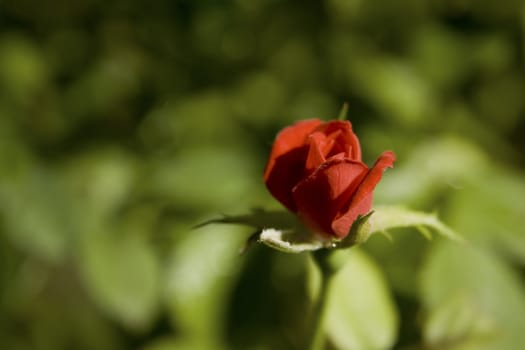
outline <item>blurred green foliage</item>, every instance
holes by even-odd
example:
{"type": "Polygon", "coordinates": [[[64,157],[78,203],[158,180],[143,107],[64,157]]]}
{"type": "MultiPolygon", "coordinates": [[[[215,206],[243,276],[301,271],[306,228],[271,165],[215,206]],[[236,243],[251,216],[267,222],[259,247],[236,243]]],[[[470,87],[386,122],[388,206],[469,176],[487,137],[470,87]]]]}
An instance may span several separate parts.
{"type": "Polygon", "coordinates": [[[445,222],[466,237],[469,243],[429,242],[407,230],[395,231],[393,242],[376,236],[362,248],[352,250],[330,296],[330,315],[326,325],[331,349],[521,349],[525,344],[525,117],[525,4],[521,0],[487,1],[387,1],[341,0],[305,1],[245,0],[64,1],[4,0],[0,5],[0,347],[4,349],[300,349],[312,296],[309,279],[311,267],[305,255],[287,255],[257,246],[241,257],[237,252],[251,232],[231,226],[190,228],[220,213],[240,214],[254,207],[279,208],[262,186],[262,172],[275,132],[295,120],[315,117],[333,119],[344,101],[350,102],[350,118],[363,146],[365,160],[370,163],[385,149],[393,149],[399,157],[395,168],[387,173],[376,194],[376,203],[401,203],[417,209],[438,211],[445,222]]]}

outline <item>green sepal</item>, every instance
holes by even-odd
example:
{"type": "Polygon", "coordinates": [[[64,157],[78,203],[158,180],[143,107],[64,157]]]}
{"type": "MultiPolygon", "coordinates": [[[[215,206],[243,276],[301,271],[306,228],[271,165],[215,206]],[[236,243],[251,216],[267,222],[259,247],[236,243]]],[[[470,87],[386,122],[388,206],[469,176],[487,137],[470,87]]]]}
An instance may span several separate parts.
{"type": "Polygon", "coordinates": [[[362,216],[360,215],[353,223],[351,227],[347,236],[337,243],[336,248],[346,248],[365,242],[373,232],[370,223],[370,219],[374,213],[374,211],[372,211],[367,214],[362,216]]]}
{"type": "Polygon", "coordinates": [[[323,236],[310,232],[293,214],[283,211],[267,211],[260,209],[255,210],[250,214],[235,216],[225,216],[221,218],[209,220],[195,227],[199,227],[213,223],[241,224],[255,228],[255,232],[251,234],[241,251],[244,252],[256,242],[262,243],[277,250],[289,253],[299,253],[323,249],[348,248],[366,242],[372,234],[380,233],[390,238],[389,230],[404,227],[414,227],[426,237],[430,238],[431,232],[435,232],[455,241],[463,241],[461,237],[439,220],[435,214],[416,211],[397,206],[385,206],[376,208],[367,214],[357,218],[352,225],[347,236],[340,240],[323,236]]]}

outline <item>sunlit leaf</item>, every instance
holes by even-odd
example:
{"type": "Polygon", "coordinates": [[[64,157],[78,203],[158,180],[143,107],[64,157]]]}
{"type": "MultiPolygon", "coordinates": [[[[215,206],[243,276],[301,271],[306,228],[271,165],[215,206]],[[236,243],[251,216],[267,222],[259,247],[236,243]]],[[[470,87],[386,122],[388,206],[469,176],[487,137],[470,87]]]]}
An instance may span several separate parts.
{"type": "Polygon", "coordinates": [[[58,183],[57,174],[41,166],[25,165],[28,167],[11,179],[0,175],[0,206],[7,235],[14,244],[30,254],[34,254],[42,259],[57,262],[63,258],[66,252],[68,240],[71,236],[74,226],[71,220],[71,214],[67,196],[65,195],[64,190],[58,183]]]}
{"type": "Polygon", "coordinates": [[[431,316],[425,327],[426,340],[435,344],[448,344],[458,346],[462,343],[476,342],[476,349],[483,350],[487,349],[494,350],[520,349],[525,340],[523,329],[525,325],[525,295],[523,286],[518,275],[498,258],[480,249],[470,246],[442,242],[434,247],[421,273],[421,295],[424,307],[431,316]],[[446,325],[439,318],[449,319],[446,325]],[[460,296],[460,301],[454,301],[460,296]],[[451,322],[457,322],[456,326],[451,322]]]}
{"type": "Polygon", "coordinates": [[[429,199],[443,195],[444,191],[455,190],[462,187],[467,180],[474,178],[486,169],[488,159],[479,147],[465,139],[454,137],[443,137],[441,138],[431,139],[418,145],[404,162],[396,165],[395,171],[390,172],[381,182],[381,188],[375,199],[382,203],[394,204],[401,203],[409,203],[415,205],[422,203],[428,203],[429,199]]]}
{"type": "Polygon", "coordinates": [[[211,148],[199,147],[191,147],[183,150],[174,157],[163,157],[153,158],[149,166],[150,172],[149,181],[142,184],[144,187],[143,191],[150,195],[168,198],[187,210],[195,208],[202,210],[205,206],[227,210],[250,207],[251,203],[246,201],[246,193],[250,193],[260,187],[254,185],[253,164],[246,153],[237,148],[227,147],[215,147],[211,148]],[[184,201],[180,202],[183,197],[184,201]]]}
{"type": "Polygon", "coordinates": [[[4,93],[10,93],[11,97],[25,101],[31,98],[34,93],[45,86],[49,71],[49,66],[44,63],[43,54],[39,49],[37,43],[24,36],[10,34],[12,35],[3,35],[0,41],[0,49],[3,53],[0,59],[0,80],[4,81],[4,93]]]}
{"type": "Polygon", "coordinates": [[[398,316],[386,282],[380,270],[376,265],[364,252],[354,248],[354,249],[335,253],[344,255],[345,263],[329,285],[328,303],[326,312],[325,329],[331,342],[340,350],[369,350],[390,349],[397,338],[398,316]]]}
{"type": "Polygon", "coordinates": [[[454,349],[476,349],[493,340],[492,338],[497,337],[499,332],[493,320],[483,312],[480,307],[465,294],[460,291],[458,295],[453,296],[437,308],[432,309],[425,321],[423,331],[423,336],[426,344],[430,344],[431,348],[439,349],[444,347],[454,349]]]}
{"type": "MultiPolygon", "coordinates": [[[[160,339],[157,339],[145,345],[141,350],[201,350],[199,349],[206,350],[202,343],[197,339],[186,339],[179,337],[165,337],[160,339]]],[[[219,347],[213,347],[218,350],[222,348],[219,347]]]]}
{"type": "Polygon", "coordinates": [[[361,94],[384,113],[391,116],[398,122],[407,125],[421,124],[422,116],[426,115],[434,102],[432,89],[416,70],[405,62],[391,57],[375,55],[371,54],[357,57],[350,61],[347,71],[350,79],[361,94]],[[378,86],[383,87],[378,90],[378,86]]]}
{"type": "Polygon", "coordinates": [[[241,264],[242,258],[239,254],[239,248],[244,237],[243,230],[237,227],[218,226],[214,225],[191,232],[186,236],[174,247],[167,264],[165,298],[171,318],[183,336],[197,348],[217,348],[222,342],[223,320],[225,316],[226,298],[241,264]]]}
{"type": "Polygon", "coordinates": [[[100,230],[91,232],[84,237],[81,248],[81,271],[87,288],[95,300],[109,313],[127,327],[134,329],[145,329],[151,322],[159,303],[160,291],[160,272],[159,263],[151,247],[143,237],[135,233],[120,233],[124,236],[117,235],[121,232],[100,230]]]}
{"type": "Polygon", "coordinates": [[[503,167],[500,167],[484,173],[483,179],[481,177],[453,195],[450,200],[450,213],[449,217],[450,223],[470,240],[498,253],[502,253],[515,261],[525,264],[525,202],[521,199],[525,198],[525,182],[520,174],[516,174],[503,167]]]}
{"type": "Polygon", "coordinates": [[[429,237],[429,229],[443,236],[456,241],[462,241],[462,238],[450,228],[440,221],[436,214],[432,214],[408,209],[403,207],[395,206],[385,206],[381,207],[376,207],[369,220],[370,224],[370,234],[385,232],[392,229],[407,227],[413,227],[419,230],[425,237],[429,237]]]}

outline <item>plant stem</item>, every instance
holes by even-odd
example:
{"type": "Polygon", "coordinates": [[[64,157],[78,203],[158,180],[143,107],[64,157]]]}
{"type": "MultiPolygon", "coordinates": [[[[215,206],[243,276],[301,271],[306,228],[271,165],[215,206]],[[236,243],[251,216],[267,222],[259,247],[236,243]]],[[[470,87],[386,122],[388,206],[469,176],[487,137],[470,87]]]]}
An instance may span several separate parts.
{"type": "Polygon", "coordinates": [[[328,286],[332,278],[336,271],[330,264],[328,260],[331,251],[322,249],[311,254],[320,271],[320,289],[312,311],[312,317],[310,329],[310,336],[307,344],[309,350],[322,350],[324,347],[324,327],[323,327],[326,311],[328,286]]]}
{"type": "Polygon", "coordinates": [[[344,102],[342,107],[338,116],[338,120],[342,121],[347,120],[347,117],[349,106],[348,102],[344,102]]]}

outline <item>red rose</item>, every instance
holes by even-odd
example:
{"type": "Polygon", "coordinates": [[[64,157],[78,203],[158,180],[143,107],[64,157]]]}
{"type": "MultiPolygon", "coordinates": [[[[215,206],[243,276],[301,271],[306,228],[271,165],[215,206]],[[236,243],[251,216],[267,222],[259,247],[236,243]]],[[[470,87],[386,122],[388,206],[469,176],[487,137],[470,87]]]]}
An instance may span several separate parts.
{"type": "Polygon", "coordinates": [[[373,190],[381,178],[383,171],[388,167],[392,167],[395,160],[395,154],[390,151],[384,152],[370,170],[362,161],[359,141],[348,121],[338,121],[324,122],[314,119],[298,122],[282,130],[278,135],[273,145],[269,160],[264,173],[264,181],[271,194],[291,211],[297,214],[306,226],[315,232],[328,236],[343,238],[349,233],[350,228],[359,215],[364,215],[371,211],[373,190]]]}

